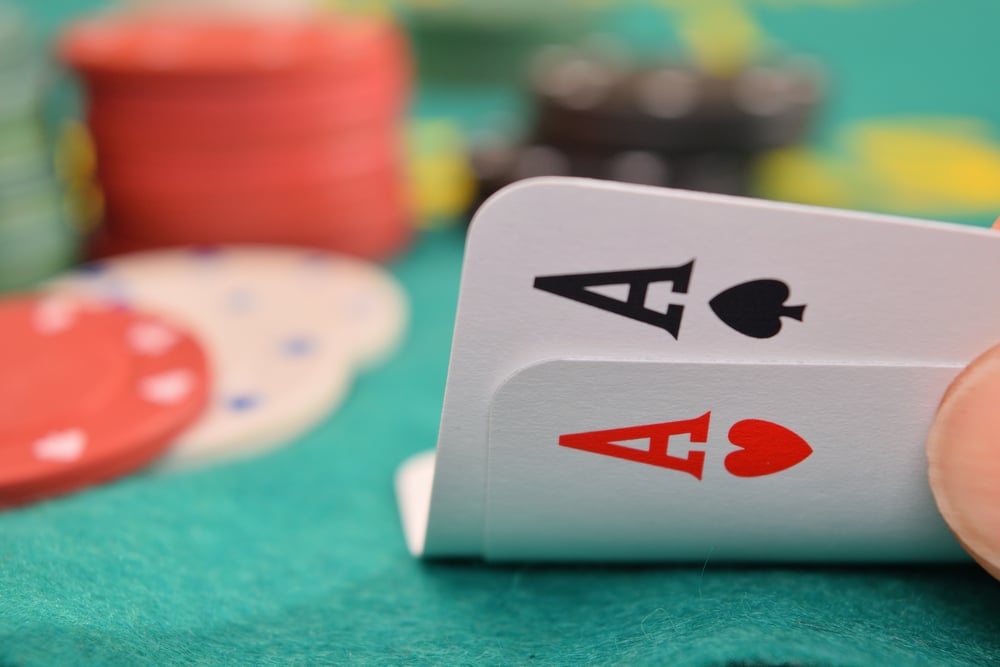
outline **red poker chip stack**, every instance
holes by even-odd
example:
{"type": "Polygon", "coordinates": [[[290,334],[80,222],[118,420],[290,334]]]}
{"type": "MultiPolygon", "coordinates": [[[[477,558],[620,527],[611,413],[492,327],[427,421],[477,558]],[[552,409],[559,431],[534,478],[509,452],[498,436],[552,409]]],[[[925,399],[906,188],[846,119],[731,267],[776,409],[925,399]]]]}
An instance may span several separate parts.
{"type": "Polygon", "coordinates": [[[405,39],[395,25],[383,19],[326,16],[312,19],[185,18],[126,14],[90,20],[73,25],[61,36],[60,56],[84,78],[88,96],[87,116],[97,150],[98,173],[105,196],[106,225],[100,241],[102,253],[170,245],[260,243],[313,246],[373,258],[390,256],[406,243],[411,226],[402,137],[410,68],[405,39]]]}

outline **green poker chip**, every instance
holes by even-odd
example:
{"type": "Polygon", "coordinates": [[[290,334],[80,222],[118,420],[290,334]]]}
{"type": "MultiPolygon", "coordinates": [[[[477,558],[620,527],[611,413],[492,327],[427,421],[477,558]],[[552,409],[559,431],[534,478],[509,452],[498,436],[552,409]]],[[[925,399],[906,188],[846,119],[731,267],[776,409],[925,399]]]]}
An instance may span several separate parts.
{"type": "Polygon", "coordinates": [[[61,221],[51,219],[47,221],[36,221],[37,229],[29,230],[31,234],[17,234],[7,239],[4,234],[0,232],[0,266],[4,267],[15,266],[25,262],[32,263],[36,260],[47,260],[55,256],[62,256],[67,249],[72,249],[77,245],[73,234],[65,227],[61,221]]]}
{"type": "Polygon", "coordinates": [[[14,185],[46,177],[51,173],[52,161],[50,149],[46,141],[39,120],[32,118],[25,118],[12,122],[0,122],[0,194],[14,185]]]}
{"type": "MultiPolygon", "coordinates": [[[[0,191],[5,187],[20,185],[40,178],[49,177],[51,173],[51,161],[48,154],[35,149],[22,152],[16,152],[0,155],[0,191]]],[[[4,205],[0,203],[0,210],[4,205]]]]}
{"type": "MultiPolygon", "coordinates": [[[[50,178],[52,171],[52,161],[46,147],[42,145],[33,146],[25,145],[15,149],[8,149],[0,153],[0,191],[43,178],[50,178]]],[[[4,205],[0,203],[0,210],[4,205]]]]}
{"type": "Polygon", "coordinates": [[[43,138],[44,134],[43,124],[40,118],[34,114],[0,119],[0,157],[12,146],[16,147],[30,141],[38,143],[43,138]]]}
{"type": "Polygon", "coordinates": [[[32,51],[33,43],[33,36],[23,18],[12,6],[5,4],[0,4],[0,66],[7,63],[16,62],[23,58],[32,51]]]}
{"type": "Polygon", "coordinates": [[[28,112],[37,105],[43,91],[47,69],[47,57],[42,49],[37,46],[33,37],[28,31],[19,16],[10,8],[0,4],[0,118],[28,112]]]}
{"type": "Polygon", "coordinates": [[[11,120],[15,120],[19,117],[33,115],[38,113],[46,86],[46,66],[38,60],[32,59],[17,67],[0,67],[0,123],[11,120]]]}
{"type": "Polygon", "coordinates": [[[77,246],[68,240],[56,240],[46,244],[29,245],[22,249],[22,253],[14,257],[0,257],[0,291],[18,290],[33,286],[60,273],[74,264],[78,257],[77,246]]]}
{"type": "Polygon", "coordinates": [[[57,274],[70,266],[78,259],[79,245],[76,238],[57,221],[50,220],[47,225],[42,221],[37,221],[39,228],[30,236],[19,235],[9,239],[0,231],[0,290],[7,290],[25,287],[57,274]]]}
{"type": "Polygon", "coordinates": [[[27,210],[16,218],[8,218],[5,224],[0,224],[0,289],[12,289],[29,285],[64,269],[77,259],[79,244],[77,235],[68,226],[65,218],[58,209],[49,210],[41,209],[27,210]]]}
{"type": "Polygon", "coordinates": [[[0,188],[0,239],[6,239],[24,229],[34,229],[37,221],[59,221],[59,226],[65,226],[64,220],[66,219],[64,201],[61,193],[52,179],[40,178],[16,185],[0,188]]]}
{"type": "Polygon", "coordinates": [[[20,271],[36,264],[48,265],[55,260],[70,255],[76,247],[75,239],[65,229],[58,228],[47,230],[43,234],[41,229],[33,236],[25,238],[5,239],[0,235],[3,246],[0,250],[0,270],[8,272],[14,270],[20,271]]]}

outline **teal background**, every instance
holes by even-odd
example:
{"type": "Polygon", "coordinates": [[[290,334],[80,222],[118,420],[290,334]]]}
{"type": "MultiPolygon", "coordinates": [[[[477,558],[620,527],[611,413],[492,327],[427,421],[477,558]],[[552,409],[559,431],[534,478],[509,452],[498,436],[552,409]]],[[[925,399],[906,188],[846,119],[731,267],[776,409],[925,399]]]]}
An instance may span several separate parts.
{"type": "MultiPolygon", "coordinates": [[[[1000,585],[972,566],[937,568],[737,567],[712,561],[664,567],[488,566],[476,563],[421,563],[406,554],[396,512],[391,476],[400,460],[435,443],[445,380],[464,240],[460,229],[424,233],[410,253],[390,265],[412,300],[412,324],[405,342],[392,361],[359,377],[343,408],[294,445],[264,458],[176,476],[139,475],[73,496],[0,514],[0,665],[326,664],[807,665],[1000,665],[1000,585]]],[[[875,115],[950,113],[1000,121],[1000,102],[995,83],[1000,5],[984,0],[950,3],[900,0],[840,7],[761,9],[761,21],[786,45],[825,57],[840,84],[817,138],[821,144],[845,121],[875,115]]],[[[60,19],[97,3],[50,0],[21,3],[50,35],[60,19]]],[[[433,106],[451,98],[474,124],[489,107],[441,89],[423,91],[421,104],[433,106]]],[[[637,43],[659,41],[667,29],[624,13],[618,28],[637,43]]],[[[953,219],[987,225],[986,214],[953,219]]]]}

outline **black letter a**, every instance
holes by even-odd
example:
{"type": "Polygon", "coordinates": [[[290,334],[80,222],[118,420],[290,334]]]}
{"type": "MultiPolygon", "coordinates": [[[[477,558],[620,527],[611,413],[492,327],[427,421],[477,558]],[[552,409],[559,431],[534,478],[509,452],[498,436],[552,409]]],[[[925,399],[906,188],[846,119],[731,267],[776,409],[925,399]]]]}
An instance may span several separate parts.
{"type": "Polygon", "coordinates": [[[672,293],[687,293],[694,264],[694,260],[682,266],[635,270],[560,275],[536,277],[534,284],[535,288],[622,316],[658,327],[668,332],[676,339],[679,333],[684,307],[678,304],[670,304],[665,313],[646,308],[645,303],[649,285],[658,282],[670,282],[672,293]],[[587,288],[617,284],[627,284],[629,288],[627,300],[622,301],[593,291],[587,288]]]}

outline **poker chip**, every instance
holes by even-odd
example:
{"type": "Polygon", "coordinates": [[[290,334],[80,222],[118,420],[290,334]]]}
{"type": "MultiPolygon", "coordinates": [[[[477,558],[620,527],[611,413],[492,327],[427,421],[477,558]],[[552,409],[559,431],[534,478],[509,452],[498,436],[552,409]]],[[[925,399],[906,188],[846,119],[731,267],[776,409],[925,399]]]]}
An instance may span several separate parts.
{"type": "Polygon", "coordinates": [[[116,189],[108,199],[106,237],[117,239],[116,246],[128,239],[144,248],[198,244],[236,243],[249,236],[262,243],[330,248],[360,257],[370,257],[402,248],[409,239],[412,231],[402,213],[409,208],[409,193],[403,186],[399,166],[340,180],[335,186],[319,185],[295,187],[283,183],[266,187],[262,184],[241,193],[237,187],[202,193],[188,192],[179,197],[169,190],[132,193],[116,189]],[[309,225],[300,224],[302,220],[314,221],[309,225]]]}
{"type": "Polygon", "coordinates": [[[231,247],[153,251],[115,257],[64,277],[50,286],[54,293],[82,293],[167,314],[188,326],[206,345],[215,378],[215,391],[205,415],[178,439],[160,465],[165,469],[179,469],[258,454],[286,444],[327,415],[343,398],[354,374],[385,357],[401,337],[406,321],[405,299],[397,283],[379,267],[347,256],[283,247],[231,247]]]}
{"type": "Polygon", "coordinates": [[[0,301],[0,327],[4,332],[4,345],[0,347],[0,403],[5,407],[0,413],[0,506],[10,506],[65,493],[114,478],[147,465],[168,447],[175,436],[196,419],[208,400],[209,388],[208,362],[200,346],[188,333],[161,318],[128,309],[55,295],[13,297],[0,301]]]}
{"type": "Polygon", "coordinates": [[[752,66],[729,78],[715,77],[686,66],[667,64],[657,66],[623,67],[572,51],[558,51],[539,58],[535,70],[533,90],[538,112],[537,135],[559,144],[605,148],[684,152],[722,150],[733,151],[760,151],[794,144],[802,139],[810,125],[814,111],[822,95],[821,79],[814,68],[801,61],[752,66]]]}
{"type": "MultiPolygon", "coordinates": [[[[340,210],[332,215],[328,212],[319,214],[331,224],[314,227],[308,237],[297,235],[294,227],[286,225],[288,218],[295,215],[295,211],[257,211],[249,221],[259,228],[266,227],[272,244],[295,246],[336,247],[340,252],[361,258],[376,256],[387,251],[394,253],[405,247],[412,235],[411,227],[398,217],[400,212],[393,210],[391,201],[386,204],[387,218],[380,219],[367,210],[352,213],[340,210]]],[[[122,233],[113,209],[108,214],[106,227],[91,238],[89,245],[89,257],[104,258],[133,252],[152,250],[158,248],[177,248],[190,246],[190,236],[181,241],[174,235],[159,237],[145,235],[135,238],[122,233]]],[[[171,222],[178,219],[173,212],[167,211],[161,219],[151,213],[146,217],[150,225],[169,231],[171,222]]],[[[206,219],[191,217],[187,221],[196,227],[200,221],[206,224],[219,218],[206,219]]],[[[204,245],[212,245],[220,235],[215,231],[204,245]]],[[[233,236],[241,238],[246,235],[243,230],[233,230],[233,236]]]]}
{"type": "Polygon", "coordinates": [[[96,139],[107,154],[140,148],[144,151],[208,148],[220,146],[272,145],[281,141],[317,137],[336,138],[338,134],[355,136],[375,127],[382,131],[394,127],[399,109],[405,104],[405,73],[401,72],[348,86],[309,83],[304,92],[277,90],[265,95],[266,90],[256,89],[241,102],[232,95],[215,100],[207,100],[196,91],[175,91],[168,95],[161,90],[150,96],[131,97],[94,94],[87,113],[88,121],[96,139]],[[234,104],[239,102],[238,113],[234,113],[234,104]]]}
{"type": "Polygon", "coordinates": [[[97,169],[110,199],[127,192],[134,194],[168,192],[175,197],[187,194],[218,193],[224,198],[237,194],[251,194],[260,188],[321,186],[336,189],[351,179],[375,172],[390,172],[401,159],[397,152],[397,137],[382,128],[375,128],[349,138],[290,142],[264,147],[246,146],[216,151],[161,151],[151,155],[131,156],[127,153],[102,153],[97,169]]]}
{"type": "Polygon", "coordinates": [[[5,230],[10,230],[16,227],[32,226],[29,219],[40,216],[54,217],[59,215],[61,195],[51,179],[43,177],[8,184],[4,187],[0,187],[0,226],[5,230]]]}
{"type": "Polygon", "coordinates": [[[754,157],[745,153],[717,151],[689,154],[672,154],[658,151],[629,149],[603,152],[588,148],[561,149],[549,144],[528,143],[523,145],[492,144],[480,146],[470,157],[478,194],[470,213],[475,210],[491,195],[505,186],[522,179],[544,176],[570,176],[743,196],[749,195],[754,157]]]}
{"type": "Polygon", "coordinates": [[[81,21],[69,27],[60,42],[60,56],[82,72],[91,77],[147,77],[170,78],[215,75],[246,77],[293,72],[348,72],[383,58],[399,45],[400,35],[390,24],[370,19],[342,17],[307,20],[284,19],[251,20],[238,17],[203,20],[181,16],[172,17],[126,14],[81,21]]]}
{"type": "Polygon", "coordinates": [[[35,285],[47,278],[62,271],[78,258],[76,243],[71,240],[54,239],[23,244],[19,252],[4,253],[0,260],[0,290],[21,290],[35,285]]]}
{"type": "MultiPolygon", "coordinates": [[[[214,229],[211,235],[200,233],[198,227],[220,219],[216,217],[189,216],[186,221],[193,233],[185,234],[187,227],[174,230],[170,223],[178,218],[169,209],[158,216],[151,214],[146,218],[150,226],[158,226],[164,233],[160,235],[147,234],[137,238],[123,233],[114,207],[107,211],[107,228],[102,237],[107,244],[105,254],[119,254],[124,246],[150,249],[158,247],[181,247],[204,238],[204,244],[212,244],[219,239],[235,242],[256,230],[266,230],[254,236],[265,239],[274,244],[339,248],[341,252],[359,257],[373,257],[387,251],[394,252],[401,250],[411,239],[409,228],[394,210],[379,218],[369,210],[360,211],[312,209],[329,224],[312,227],[309,236],[300,235],[292,225],[301,209],[295,208],[288,210],[277,208],[255,211],[252,216],[243,220],[244,226],[232,230],[228,237],[224,230],[214,229]]],[[[392,208],[391,200],[384,208],[392,208]]]]}
{"type": "Polygon", "coordinates": [[[471,160],[477,186],[472,211],[499,189],[518,180],[540,176],[571,176],[743,196],[753,195],[754,170],[760,158],[771,150],[800,143],[806,136],[823,94],[823,78],[812,62],[796,57],[748,66],[732,75],[723,76],[672,62],[631,64],[620,58],[563,47],[551,47],[539,53],[534,63],[530,94],[534,104],[535,124],[520,143],[509,139],[474,145],[471,160]]]}
{"type": "Polygon", "coordinates": [[[409,154],[408,163],[409,179],[420,226],[424,228],[458,224],[475,194],[475,177],[470,161],[466,137],[461,127],[448,119],[435,119],[431,118],[412,122],[408,134],[409,154]]]}
{"type": "Polygon", "coordinates": [[[99,243],[143,247],[240,243],[301,245],[381,259],[398,251],[408,241],[413,204],[406,193],[403,126],[411,67],[401,31],[386,19],[335,16],[255,18],[233,14],[163,13],[156,11],[103,16],[71,25],[60,39],[59,54],[83,78],[87,89],[87,116],[96,152],[97,173],[104,195],[107,225],[99,243]]]}
{"type": "Polygon", "coordinates": [[[11,6],[6,3],[0,6],[0,62],[7,63],[19,60],[23,55],[31,50],[30,37],[26,31],[21,15],[11,6]]]}
{"type": "Polygon", "coordinates": [[[25,22],[12,8],[0,6],[0,291],[24,289],[64,269],[76,257],[79,241],[62,205],[62,192],[53,174],[52,151],[44,131],[41,111],[47,75],[44,56],[25,22]]]}
{"type": "Polygon", "coordinates": [[[235,188],[224,190],[231,196],[217,197],[218,191],[201,194],[190,192],[183,197],[174,196],[171,192],[140,192],[135,194],[118,191],[108,202],[108,228],[113,233],[128,237],[173,244],[183,243],[212,244],[217,238],[235,243],[243,236],[251,236],[261,242],[295,244],[334,248],[359,237],[393,216],[400,217],[407,195],[398,174],[402,166],[349,178],[334,187],[323,185],[308,185],[296,187],[286,184],[256,187],[242,194],[235,188]],[[314,220],[313,224],[305,226],[298,223],[304,219],[314,220]]]}

